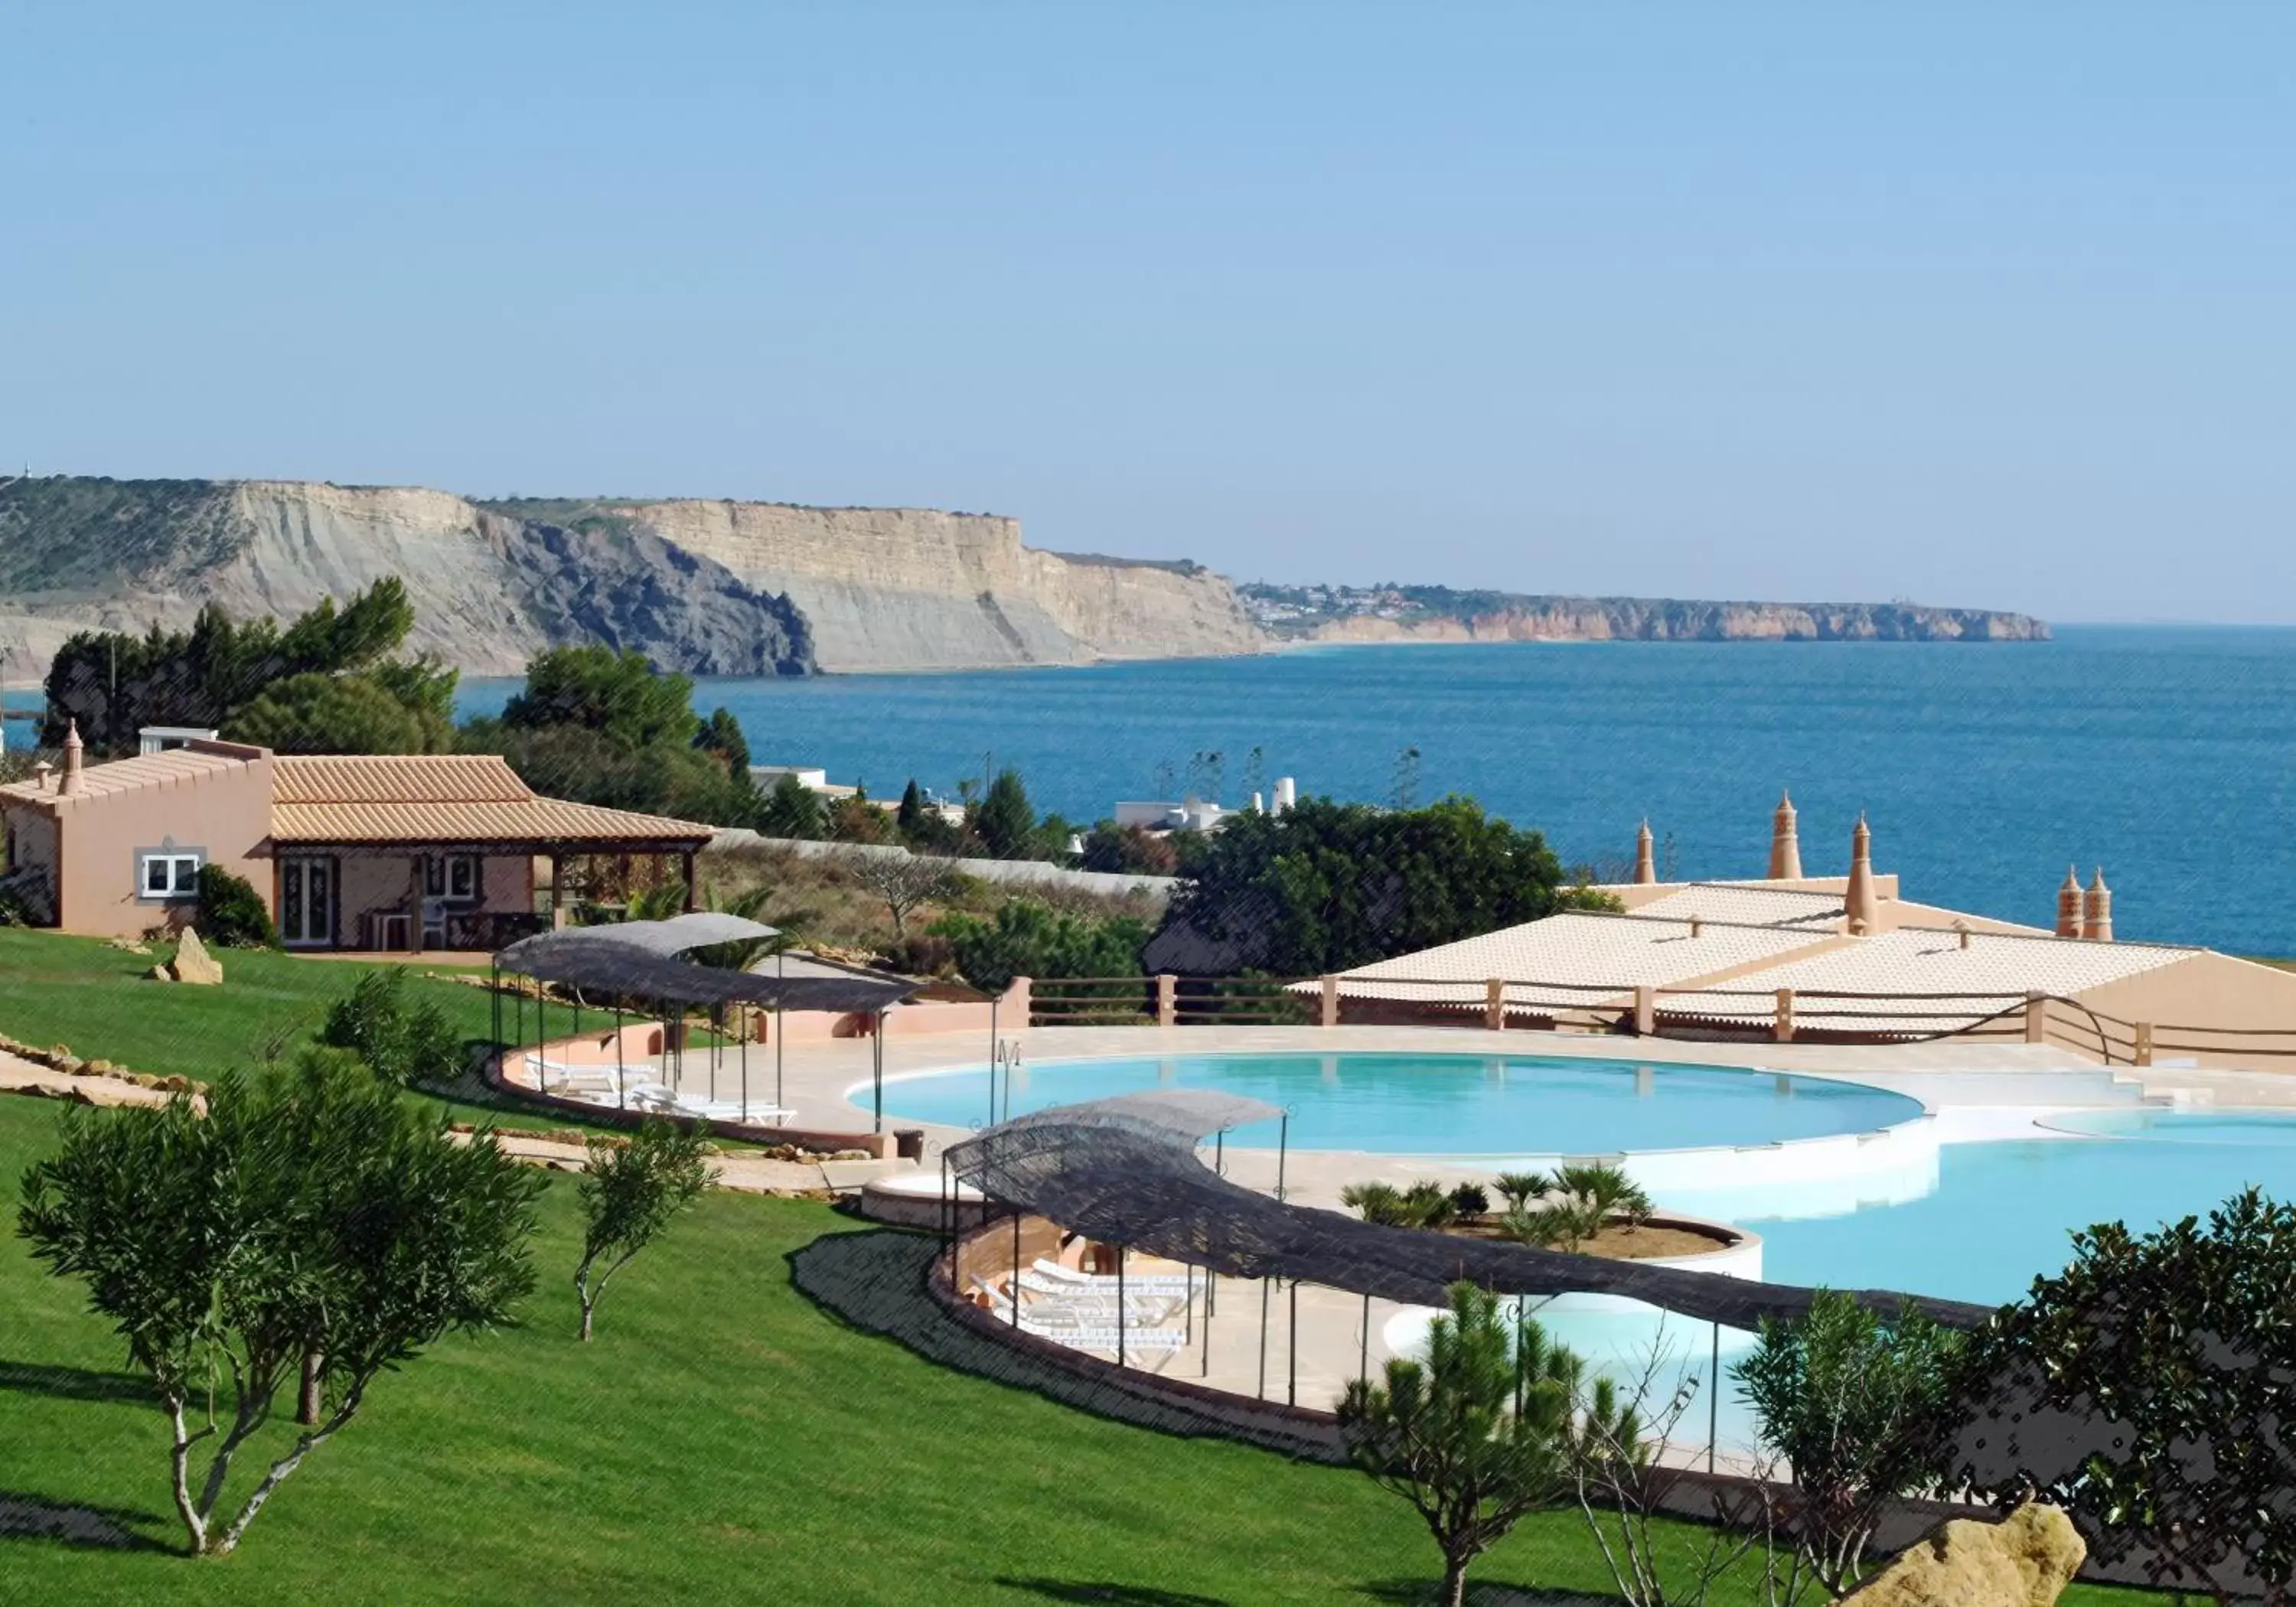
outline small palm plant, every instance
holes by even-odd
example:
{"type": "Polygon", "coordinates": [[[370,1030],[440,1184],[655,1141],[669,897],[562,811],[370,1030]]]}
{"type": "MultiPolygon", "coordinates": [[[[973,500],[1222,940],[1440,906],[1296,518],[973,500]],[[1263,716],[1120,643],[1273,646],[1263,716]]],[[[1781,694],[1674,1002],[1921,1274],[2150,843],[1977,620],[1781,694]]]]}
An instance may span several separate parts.
{"type": "Polygon", "coordinates": [[[1451,1193],[1432,1180],[1421,1180],[1411,1185],[1402,1196],[1404,1205],[1410,1217],[1412,1226],[1429,1230],[1439,1231],[1449,1226],[1458,1216],[1458,1207],[1451,1193]]]}
{"type": "Polygon", "coordinates": [[[1654,1209],[1649,1194],[1620,1168],[1601,1163],[1566,1165],[1559,1169],[1557,1180],[1561,1191],[1571,1198],[1589,1202],[1599,1212],[1598,1221],[1621,1220],[1630,1232],[1647,1222],[1654,1209]]]}
{"type": "Polygon", "coordinates": [[[1578,1254],[1600,1231],[1606,1218],[1592,1202],[1575,1195],[1534,1209],[1510,1210],[1499,1220],[1500,1232],[1520,1243],[1578,1254]]]}
{"type": "Polygon", "coordinates": [[[1501,1173],[1495,1180],[1495,1187],[1506,1202],[1510,1214],[1523,1211],[1530,1199],[1544,1195],[1554,1185],[1546,1173],[1533,1171],[1501,1173]]]}
{"type": "Polygon", "coordinates": [[[1390,1226],[1411,1226],[1402,1193],[1383,1181],[1346,1185],[1341,1191],[1340,1198],[1343,1206],[1357,1210],[1365,1222],[1390,1226]]]}

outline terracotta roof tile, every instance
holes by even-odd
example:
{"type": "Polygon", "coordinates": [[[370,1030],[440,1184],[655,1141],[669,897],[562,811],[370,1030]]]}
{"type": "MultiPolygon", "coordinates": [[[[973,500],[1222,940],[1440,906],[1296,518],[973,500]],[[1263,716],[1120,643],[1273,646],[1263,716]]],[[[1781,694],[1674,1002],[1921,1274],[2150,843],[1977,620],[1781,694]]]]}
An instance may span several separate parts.
{"type": "Polygon", "coordinates": [[[82,770],[80,788],[68,795],[55,791],[55,776],[45,791],[33,780],[0,785],[0,797],[27,800],[45,806],[64,805],[151,786],[163,785],[232,770],[248,763],[248,758],[232,754],[181,749],[87,766],[82,770]]]}
{"type": "Polygon", "coordinates": [[[536,796],[501,757],[490,755],[321,756],[282,755],[275,760],[275,801],[279,804],[497,803],[527,801],[536,796]]]}
{"type": "Polygon", "coordinates": [[[283,756],[275,760],[274,840],[283,844],[426,843],[539,845],[559,841],[700,845],[714,833],[710,825],[538,797],[498,755],[444,756],[283,756]]]}

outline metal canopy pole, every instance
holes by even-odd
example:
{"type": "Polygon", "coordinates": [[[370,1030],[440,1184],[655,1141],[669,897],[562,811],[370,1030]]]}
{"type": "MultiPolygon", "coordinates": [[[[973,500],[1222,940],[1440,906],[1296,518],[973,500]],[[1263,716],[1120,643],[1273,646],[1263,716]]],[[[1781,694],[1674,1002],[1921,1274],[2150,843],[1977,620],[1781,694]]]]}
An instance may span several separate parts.
{"type": "Polygon", "coordinates": [[[1362,1325],[1359,1346],[1359,1381],[1367,1382],[1367,1359],[1371,1296],[1366,1292],[1363,1297],[1362,1325]]]}
{"type": "Polygon", "coordinates": [[[713,1104],[717,1098],[716,1079],[718,1075],[721,1047],[723,1014],[722,1006],[713,1004],[711,1015],[712,1039],[709,1049],[708,1097],[713,1104]]]}
{"type": "Polygon", "coordinates": [[[1514,1367],[1514,1390],[1513,1407],[1514,1414],[1519,1422],[1523,1411],[1527,1362],[1525,1341],[1526,1334],[1525,1298],[1518,1294],[1515,1304],[1514,1367]]]}
{"type": "Polygon", "coordinates": [[[988,1125],[994,1126],[996,1122],[996,1093],[998,1069],[1003,1056],[1003,1045],[992,1041],[992,1053],[988,1072],[988,1125]]]}
{"type": "Polygon", "coordinates": [[[1011,1324],[1016,1330],[1018,1325],[1020,1294],[1019,1276],[1021,1239],[1021,1216],[1020,1208],[1015,1206],[1013,1219],[1013,1276],[1009,1291],[1011,1311],[1011,1324]]]}
{"type": "Polygon", "coordinates": [[[785,982],[785,937],[776,942],[777,985],[773,1022],[775,1087],[775,1103],[777,1108],[786,1109],[786,1102],[783,1096],[783,1021],[781,983],[785,982]]]}
{"type": "Polygon", "coordinates": [[[1289,1294],[1289,1334],[1287,1341],[1287,1405],[1297,1406],[1297,1343],[1298,1324],[1297,1293],[1300,1281],[1295,1277],[1291,1283],[1289,1294]]]}
{"type": "Polygon", "coordinates": [[[1200,1376],[1208,1378],[1210,1356],[1211,1319],[1214,1314],[1215,1305],[1213,1295],[1218,1275],[1216,1271],[1207,1267],[1207,1283],[1205,1317],[1203,1327],[1203,1345],[1201,1361],[1200,1376]]]}
{"type": "Polygon", "coordinates": [[[1125,1246],[1119,1242],[1117,1247],[1117,1364],[1120,1370],[1127,1365],[1126,1335],[1126,1320],[1125,1246]]]}
{"type": "Polygon", "coordinates": [[[1710,1373],[1710,1435],[1708,1469],[1710,1475],[1715,1472],[1716,1443],[1718,1434],[1719,1369],[1718,1365],[1719,1324],[1718,1320],[1712,1325],[1712,1348],[1710,1373]]]}
{"type": "Polygon", "coordinates": [[[1272,1286],[1267,1275],[1263,1273],[1260,1278],[1262,1291],[1262,1303],[1259,1368],[1256,1398],[1265,1399],[1267,1357],[1267,1329],[1272,1286]]]}
{"type": "Polygon", "coordinates": [[[740,1017],[740,1069],[741,1088],[741,1117],[743,1124],[749,1121],[749,1100],[747,1052],[750,1018],[749,1010],[744,1005],[740,1017]]]}
{"type": "Polygon", "coordinates": [[[882,1044],[884,1013],[882,1008],[875,1013],[872,1034],[873,1052],[873,1132],[882,1133],[883,1114],[882,1095],[883,1071],[882,1044]]]}
{"type": "Polygon", "coordinates": [[[1279,1202],[1285,1199],[1285,1172],[1288,1152],[1288,1131],[1289,1111],[1287,1108],[1280,1119],[1279,1135],[1279,1168],[1275,1197],[1279,1202]]]}
{"type": "Polygon", "coordinates": [[[617,1108],[626,1110],[627,1074],[625,1059],[623,1024],[620,996],[617,996],[613,1031],[616,1056],[616,1072],[617,1108]]]}

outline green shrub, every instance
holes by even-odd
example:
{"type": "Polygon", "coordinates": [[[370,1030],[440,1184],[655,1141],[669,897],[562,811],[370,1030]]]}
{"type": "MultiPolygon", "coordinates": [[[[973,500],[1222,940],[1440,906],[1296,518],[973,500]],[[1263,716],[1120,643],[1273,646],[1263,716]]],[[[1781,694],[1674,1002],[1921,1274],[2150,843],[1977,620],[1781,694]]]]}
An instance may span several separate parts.
{"type": "Polygon", "coordinates": [[[992,920],[953,912],[928,930],[949,942],[959,972],[969,983],[987,992],[1003,992],[1015,976],[1025,975],[1036,980],[1124,977],[1140,974],[1139,949],[1147,934],[1144,922],[1128,915],[1099,919],[1059,912],[1032,899],[1014,899],[998,907],[992,920]]]}
{"type": "Polygon", "coordinates": [[[463,1042],[437,1004],[424,1000],[410,1005],[406,996],[406,972],[397,967],[378,967],[364,973],[348,993],[331,1006],[318,1036],[321,1043],[354,1052],[378,1077],[398,1086],[452,1079],[464,1069],[463,1042]]]}
{"type": "Polygon", "coordinates": [[[278,948],[280,941],[271,914],[255,889],[245,880],[210,863],[199,869],[195,883],[198,912],[194,923],[203,940],[211,947],[247,948],[278,948]]]}
{"type": "Polygon", "coordinates": [[[1794,1538],[1801,1566],[1833,1595],[1845,1594],[1863,1578],[1868,1545],[1887,1508],[1900,1496],[1929,1493],[1944,1484],[1937,1425],[1949,1414],[1964,1336],[1943,1328],[1907,1302],[1890,1316],[1871,1310],[1849,1293],[1820,1289],[1805,1316],[1792,1322],[1764,1318],[1756,1349],[1728,1369],[1755,1412],[1763,1449],[1790,1465],[1803,1505],[1794,1538]]]}

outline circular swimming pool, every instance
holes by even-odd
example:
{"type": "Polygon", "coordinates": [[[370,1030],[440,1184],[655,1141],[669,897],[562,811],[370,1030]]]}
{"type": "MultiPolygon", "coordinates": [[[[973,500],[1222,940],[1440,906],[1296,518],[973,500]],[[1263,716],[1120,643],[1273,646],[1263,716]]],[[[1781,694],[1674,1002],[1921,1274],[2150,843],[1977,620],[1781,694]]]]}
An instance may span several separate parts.
{"type": "MultiPolygon", "coordinates": [[[[887,1080],[883,1095],[889,1118],[966,1127],[1070,1103],[1159,1087],[1204,1088],[1256,1098],[1289,1110],[1292,1147],[1430,1156],[1581,1155],[1762,1144],[1873,1131],[1920,1117],[1917,1100],[1860,1085],[1759,1070],[1576,1056],[1358,1054],[1214,1054],[1043,1062],[998,1081],[992,1111],[989,1074],[984,1068],[927,1073],[887,1080]]],[[[1276,1135],[1237,1128],[1230,1143],[1273,1146],[1276,1135]]]]}

